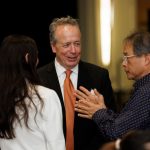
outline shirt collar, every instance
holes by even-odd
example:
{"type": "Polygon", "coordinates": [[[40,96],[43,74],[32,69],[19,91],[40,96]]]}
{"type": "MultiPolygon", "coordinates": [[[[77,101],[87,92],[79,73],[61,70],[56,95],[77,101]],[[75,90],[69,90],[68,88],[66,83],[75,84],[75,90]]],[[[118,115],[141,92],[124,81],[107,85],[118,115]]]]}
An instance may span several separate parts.
{"type": "Polygon", "coordinates": [[[134,86],[135,89],[137,89],[142,86],[150,82],[150,73],[146,75],[140,79],[135,82],[133,86],[134,86]]]}
{"type": "MultiPolygon", "coordinates": [[[[55,63],[56,71],[59,78],[66,70],[61,64],[60,66],[60,64],[56,59],[55,57],[55,63]]],[[[78,74],[78,64],[73,68],[71,69],[73,73],[78,74]]]]}

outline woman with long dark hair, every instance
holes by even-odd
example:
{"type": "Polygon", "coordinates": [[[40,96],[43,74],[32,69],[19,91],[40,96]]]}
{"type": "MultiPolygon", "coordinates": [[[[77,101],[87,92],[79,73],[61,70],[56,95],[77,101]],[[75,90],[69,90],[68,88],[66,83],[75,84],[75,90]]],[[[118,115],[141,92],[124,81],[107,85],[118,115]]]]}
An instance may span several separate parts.
{"type": "Polygon", "coordinates": [[[65,142],[63,134],[62,123],[62,112],[60,102],[58,97],[56,93],[52,90],[42,86],[41,87],[36,70],[36,67],[38,63],[38,49],[36,44],[34,40],[28,36],[22,35],[8,35],[2,42],[0,49],[0,146],[1,150],[65,150],[65,142]]]}

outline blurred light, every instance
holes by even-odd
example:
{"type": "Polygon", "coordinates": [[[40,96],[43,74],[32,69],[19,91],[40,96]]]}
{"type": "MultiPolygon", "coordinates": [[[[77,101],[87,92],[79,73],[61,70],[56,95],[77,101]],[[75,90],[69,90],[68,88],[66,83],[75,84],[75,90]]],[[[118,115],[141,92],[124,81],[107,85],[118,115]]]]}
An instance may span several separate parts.
{"type": "Polygon", "coordinates": [[[111,52],[111,0],[100,0],[100,22],[101,38],[101,54],[103,66],[104,65],[108,66],[110,64],[111,52]]]}

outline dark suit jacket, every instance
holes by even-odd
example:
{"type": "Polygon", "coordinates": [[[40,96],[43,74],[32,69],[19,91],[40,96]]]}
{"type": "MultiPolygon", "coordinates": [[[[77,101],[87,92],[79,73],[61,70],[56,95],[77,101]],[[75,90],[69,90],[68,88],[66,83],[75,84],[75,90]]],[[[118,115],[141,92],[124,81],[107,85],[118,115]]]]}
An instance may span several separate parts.
{"type": "MultiPolygon", "coordinates": [[[[77,88],[81,85],[85,87],[89,90],[96,88],[104,97],[106,106],[114,110],[115,106],[113,94],[113,93],[109,76],[108,71],[105,69],[95,65],[81,61],[79,63],[79,68],[78,79],[77,88]]],[[[91,120],[78,117],[76,112],[75,116],[74,129],[74,134],[75,150],[98,150],[98,149],[105,141],[104,139],[99,132],[95,123],[91,120]]],[[[63,117],[63,123],[64,135],[66,135],[66,126],[65,109],[62,95],[55,67],[54,62],[51,63],[37,70],[41,79],[43,85],[47,87],[55,90],[59,96],[62,107],[63,117]]]]}

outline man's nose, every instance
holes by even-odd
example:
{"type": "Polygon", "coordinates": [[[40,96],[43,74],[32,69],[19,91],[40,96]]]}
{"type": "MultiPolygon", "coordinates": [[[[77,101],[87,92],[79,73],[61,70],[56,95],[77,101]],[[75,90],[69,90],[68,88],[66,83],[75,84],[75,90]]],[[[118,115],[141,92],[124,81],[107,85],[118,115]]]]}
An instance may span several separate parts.
{"type": "Polygon", "coordinates": [[[74,53],[76,52],[76,48],[74,44],[71,44],[71,52],[74,53]]]}

